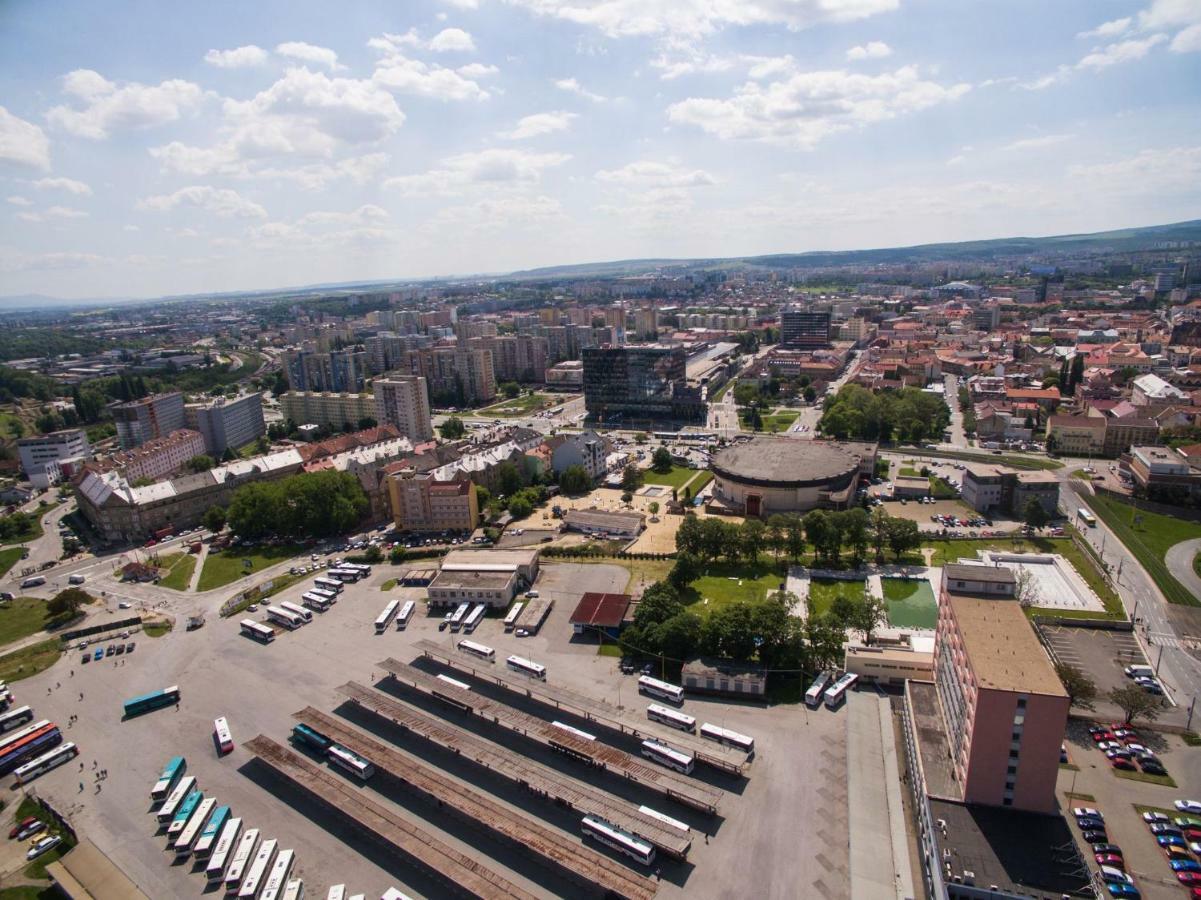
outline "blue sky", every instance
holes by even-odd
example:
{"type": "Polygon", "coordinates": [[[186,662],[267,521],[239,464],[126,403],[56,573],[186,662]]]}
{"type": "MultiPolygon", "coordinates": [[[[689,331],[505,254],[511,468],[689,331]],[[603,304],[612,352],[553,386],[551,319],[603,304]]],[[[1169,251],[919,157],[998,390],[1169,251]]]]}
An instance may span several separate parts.
{"type": "Polygon", "coordinates": [[[738,255],[1098,230],[1197,218],[1201,205],[1201,0],[415,0],[411,2],[109,3],[7,1],[0,13],[0,294],[39,292],[67,297],[136,296],[264,288],[320,282],[475,273],[626,257],[738,255]]]}

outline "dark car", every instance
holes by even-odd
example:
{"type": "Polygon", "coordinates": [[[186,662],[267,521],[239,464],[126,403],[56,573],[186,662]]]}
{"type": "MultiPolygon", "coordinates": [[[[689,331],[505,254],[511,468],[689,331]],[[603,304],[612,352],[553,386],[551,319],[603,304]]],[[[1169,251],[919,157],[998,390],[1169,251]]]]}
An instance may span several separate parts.
{"type": "Polygon", "coordinates": [[[1077,818],[1077,826],[1083,831],[1104,830],[1105,828],[1104,822],[1100,819],[1091,817],[1081,817],[1077,818]]]}
{"type": "Polygon", "coordinates": [[[1119,856],[1123,856],[1121,849],[1118,845],[1111,843],[1098,843],[1091,846],[1092,851],[1096,854],[1111,854],[1119,856]]]}
{"type": "Polygon", "coordinates": [[[91,658],[90,652],[86,652],[82,654],[81,663],[85,664],[89,662],[91,658]]]}
{"type": "Polygon", "coordinates": [[[1167,771],[1159,762],[1151,760],[1141,760],[1140,765],[1144,773],[1159,776],[1167,776],[1167,771]]]}
{"type": "Polygon", "coordinates": [[[620,662],[620,671],[624,674],[633,674],[636,670],[636,663],[631,657],[623,657],[620,662]]]}
{"type": "Polygon", "coordinates": [[[21,820],[13,825],[8,835],[9,839],[15,839],[19,833],[39,820],[34,816],[30,816],[21,820]]]}
{"type": "Polygon", "coordinates": [[[1108,837],[1107,833],[1103,830],[1089,830],[1083,832],[1083,838],[1088,844],[1105,842],[1108,837]]]}
{"type": "Polygon", "coordinates": [[[132,641],[125,645],[125,649],[126,653],[133,653],[136,645],[136,643],[132,641]]]}
{"type": "Polygon", "coordinates": [[[114,645],[109,645],[105,650],[105,656],[109,657],[113,656],[116,651],[114,645]]]}

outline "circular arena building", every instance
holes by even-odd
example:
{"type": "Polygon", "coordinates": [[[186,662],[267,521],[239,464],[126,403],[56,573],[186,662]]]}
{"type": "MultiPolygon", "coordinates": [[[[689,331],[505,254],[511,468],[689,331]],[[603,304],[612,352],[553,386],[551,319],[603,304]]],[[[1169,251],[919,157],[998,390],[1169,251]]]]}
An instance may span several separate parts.
{"type": "Polygon", "coordinates": [[[748,441],[736,443],[714,455],[711,466],[715,474],[712,498],[731,511],[749,516],[766,516],[778,513],[804,512],[817,508],[842,508],[854,499],[862,457],[837,443],[784,437],[757,437],[748,441]]]}

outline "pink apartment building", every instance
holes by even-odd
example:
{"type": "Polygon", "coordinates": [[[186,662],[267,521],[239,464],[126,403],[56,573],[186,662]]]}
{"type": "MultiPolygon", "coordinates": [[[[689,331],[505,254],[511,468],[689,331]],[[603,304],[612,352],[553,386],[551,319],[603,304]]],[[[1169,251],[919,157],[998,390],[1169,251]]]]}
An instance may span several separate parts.
{"type": "Polygon", "coordinates": [[[934,658],[934,679],[948,746],[952,777],[962,791],[962,801],[1047,813],[1056,813],[1055,787],[1070,702],[1052,664],[1015,597],[1016,581],[1013,571],[1004,567],[949,565],[943,568],[934,658]]]}

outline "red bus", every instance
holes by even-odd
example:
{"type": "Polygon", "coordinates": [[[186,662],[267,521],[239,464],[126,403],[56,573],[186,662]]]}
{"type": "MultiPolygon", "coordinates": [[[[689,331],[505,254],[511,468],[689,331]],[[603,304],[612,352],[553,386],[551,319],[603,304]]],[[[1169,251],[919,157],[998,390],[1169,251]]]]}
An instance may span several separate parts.
{"type": "Polygon", "coordinates": [[[214,722],[214,733],[217,744],[222,754],[226,754],[230,752],[234,749],[234,744],[228,723],[225,717],[219,717],[214,722]]]}

